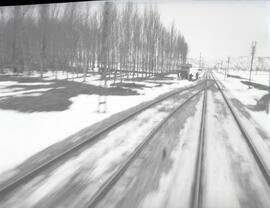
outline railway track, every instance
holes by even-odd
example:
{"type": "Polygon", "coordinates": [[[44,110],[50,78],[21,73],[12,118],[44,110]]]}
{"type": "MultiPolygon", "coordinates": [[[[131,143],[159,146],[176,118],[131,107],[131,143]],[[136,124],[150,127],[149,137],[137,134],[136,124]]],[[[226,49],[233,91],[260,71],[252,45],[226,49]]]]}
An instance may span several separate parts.
{"type": "Polygon", "coordinates": [[[218,89],[222,96],[232,115],[244,138],[249,148],[263,175],[265,180],[267,183],[270,188],[270,171],[264,161],[255,145],[252,140],[252,139],[247,132],[236,113],[229,100],[221,88],[219,82],[213,74],[211,72],[211,75],[216,84],[218,89]]]}
{"type": "Polygon", "coordinates": [[[186,88],[177,89],[170,93],[164,95],[153,101],[147,103],[143,105],[138,109],[117,120],[105,128],[97,132],[86,140],[79,143],[56,156],[52,158],[44,163],[38,166],[26,173],[10,181],[6,184],[4,186],[0,187],[0,201],[9,193],[21,185],[28,182],[29,181],[34,177],[39,174],[51,167],[58,162],[69,155],[73,154],[84,147],[86,145],[97,140],[100,136],[104,135],[117,127],[121,126],[123,123],[130,120],[135,116],[163,101],[172,97],[176,95],[200,86],[204,84],[204,81],[202,81],[197,84],[186,88]]]}
{"type": "MultiPolygon", "coordinates": [[[[203,181],[204,167],[203,169],[205,146],[205,131],[207,100],[207,90],[204,90],[204,97],[202,111],[201,124],[200,129],[198,149],[196,163],[195,167],[194,180],[191,198],[190,203],[190,208],[198,208],[202,207],[203,193],[203,181]]],[[[217,80],[212,73],[208,73],[208,77],[213,79],[216,86],[217,86],[218,90],[221,94],[224,101],[235,121],[251,152],[264,178],[270,188],[270,172],[256,147],[251,138],[248,134],[234,110],[231,104],[223,91],[220,86],[217,80]]]]}
{"type": "MultiPolygon", "coordinates": [[[[158,126],[155,127],[147,136],[143,143],[140,144],[133,153],[117,171],[100,187],[90,200],[87,206],[89,208],[94,208],[105,198],[107,194],[118,181],[128,168],[130,165],[143,150],[151,140],[157,133],[162,126],[185,105],[189,103],[193,98],[199,95],[203,92],[204,92],[204,96],[206,96],[207,88],[211,87],[207,85],[207,82],[205,82],[205,87],[187,99],[168,115],[165,119],[160,122],[158,126]]],[[[204,135],[200,136],[204,138],[204,135]]],[[[202,129],[204,129],[203,126],[202,129]]]]}
{"type": "MultiPolygon", "coordinates": [[[[203,191],[204,169],[204,163],[205,145],[206,135],[205,131],[207,119],[207,113],[206,115],[207,107],[207,91],[210,86],[216,85],[223,98],[225,103],[233,117],[237,125],[249,147],[255,160],[258,165],[261,172],[270,188],[269,180],[270,176],[269,171],[266,166],[263,160],[248,134],[247,133],[233,109],[228,99],[220,87],[217,80],[215,78],[211,73],[207,73],[206,78],[205,88],[197,93],[203,92],[203,101],[201,121],[200,127],[199,138],[195,168],[194,179],[189,208],[199,208],[203,207],[203,199],[204,195],[203,191]],[[207,82],[213,82],[209,87],[207,83],[207,82]]],[[[178,106],[180,107],[173,112],[155,129],[148,135],[147,139],[144,144],[137,149],[134,153],[119,170],[96,192],[94,196],[90,201],[88,205],[89,208],[95,208],[101,200],[106,197],[106,195],[110,190],[117,182],[124,173],[130,164],[143,149],[151,139],[157,132],[160,127],[171,117],[182,107],[178,106]]],[[[183,104],[183,105],[187,104],[188,100],[183,104]]],[[[198,94],[192,96],[196,96],[198,94]]]]}
{"type": "MultiPolygon", "coordinates": [[[[202,112],[200,129],[199,138],[198,150],[197,155],[194,178],[194,182],[193,186],[192,195],[190,202],[190,207],[193,208],[199,208],[201,204],[202,198],[202,190],[203,170],[204,153],[205,135],[205,130],[207,102],[207,87],[204,91],[204,96],[203,101],[202,112]]],[[[206,76],[206,86],[207,84],[208,76],[207,78],[206,76]]]]}
{"type": "MultiPolygon", "coordinates": [[[[188,98],[167,115],[160,123],[153,128],[145,138],[142,143],[139,144],[133,152],[129,155],[115,172],[95,190],[95,192],[89,200],[86,207],[93,208],[97,206],[106,196],[123,175],[132,163],[148,145],[161,128],[165,125],[168,120],[172,117],[193,99],[203,93],[203,100],[201,121],[199,133],[199,139],[195,164],[194,180],[191,195],[189,207],[194,208],[198,208],[202,207],[203,195],[204,197],[203,189],[205,150],[205,141],[207,136],[205,132],[206,124],[207,120],[206,116],[207,106],[207,91],[209,87],[216,85],[218,90],[222,96],[225,104],[228,108],[230,113],[235,121],[251,152],[268,186],[270,187],[270,172],[256,147],[253,143],[251,138],[246,131],[228,99],[221,88],[218,82],[212,73],[205,74],[206,80],[198,85],[204,85],[203,88],[188,98]]],[[[5,190],[3,189],[0,190],[0,203],[1,201],[1,196],[16,188],[16,187],[25,182],[23,177],[22,181],[16,182],[5,190]]],[[[159,101],[160,102],[174,95],[195,87],[195,86],[189,88],[180,90],[179,92],[174,92],[162,97],[159,101]]],[[[138,112],[129,115],[125,118],[119,122],[123,122],[133,118],[133,116],[144,110],[140,109],[138,112]]],[[[45,166],[30,175],[25,177],[32,177],[41,172],[48,167],[45,166]]],[[[147,109],[159,102],[157,101],[156,101],[143,107],[147,109]]],[[[72,154],[75,149],[65,154],[72,154]]],[[[122,124],[115,124],[114,128],[122,124]]],[[[110,131],[110,128],[104,132],[110,131]]],[[[25,178],[26,181],[31,178],[25,178]]],[[[60,158],[56,160],[62,159],[60,158]]]]}

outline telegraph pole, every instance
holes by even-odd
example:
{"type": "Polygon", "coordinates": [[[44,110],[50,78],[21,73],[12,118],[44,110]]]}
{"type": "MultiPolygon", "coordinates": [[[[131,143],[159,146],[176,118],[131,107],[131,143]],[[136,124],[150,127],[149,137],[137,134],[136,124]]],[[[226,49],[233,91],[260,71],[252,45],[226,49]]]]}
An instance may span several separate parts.
{"type": "MultiPolygon", "coordinates": [[[[226,67],[224,67],[224,81],[226,77],[226,67]]],[[[223,61],[221,61],[220,65],[221,63],[221,72],[223,68],[223,61]]]]}
{"type": "Polygon", "coordinates": [[[268,106],[266,110],[267,114],[269,113],[270,109],[270,68],[268,69],[269,71],[269,83],[268,94],[269,98],[268,102],[268,106]]]}
{"type": "Polygon", "coordinates": [[[251,62],[250,67],[249,82],[249,88],[251,88],[250,83],[251,85],[251,75],[253,63],[255,53],[256,47],[256,41],[254,41],[253,43],[252,41],[251,52],[251,62]]]}
{"type": "Polygon", "coordinates": [[[227,75],[226,73],[227,77],[229,73],[229,67],[230,61],[230,57],[228,57],[227,62],[228,66],[227,64],[227,75]]]}
{"type": "Polygon", "coordinates": [[[201,67],[201,51],[200,53],[199,66],[200,69],[201,67]]]}
{"type": "MultiPolygon", "coordinates": [[[[227,74],[227,70],[226,66],[224,66],[224,81],[226,78],[227,74]]],[[[223,66],[223,61],[222,60],[222,64],[223,66]]],[[[225,62],[224,64],[225,65],[225,62]]]]}
{"type": "Polygon", "coordinates": [[[204,58],[202,57],[201,66],[202,70],[204,67],[204,58]]]}

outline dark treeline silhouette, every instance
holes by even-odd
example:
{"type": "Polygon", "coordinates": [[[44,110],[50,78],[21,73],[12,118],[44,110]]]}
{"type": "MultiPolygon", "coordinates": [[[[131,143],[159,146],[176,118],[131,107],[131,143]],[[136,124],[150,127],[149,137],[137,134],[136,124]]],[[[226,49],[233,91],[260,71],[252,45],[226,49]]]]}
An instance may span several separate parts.
{"type": "Polygon", "coordinates": [[[73,2],[75,3],[58,4],[3,7],[0,8],[0,72],[4,73],[8,69],[12,69],[16,74],[21,73],[30,74],[34,71],[39,71],[41,78],[44,72],[48,70],[54,71],[56,80],[59,71],[67,72],[66,76],[83,73],[85,78],[89,72],[94,71],[104,72],[115,80],[122,80],[123,77],[146,77],[158,72],[167,72],[179,68],[181,63],[185,63],[188,51],[188,46],[183,36],[176,29],[173,23],[169,29],[162,25],[157,8],[150,5],[146,6],[143,11],[139,10],[137,5],[130,2],[123,4],[117,4],[110,2],[100,2],[100,7],[93,9],[90,2],[73,2]]]}

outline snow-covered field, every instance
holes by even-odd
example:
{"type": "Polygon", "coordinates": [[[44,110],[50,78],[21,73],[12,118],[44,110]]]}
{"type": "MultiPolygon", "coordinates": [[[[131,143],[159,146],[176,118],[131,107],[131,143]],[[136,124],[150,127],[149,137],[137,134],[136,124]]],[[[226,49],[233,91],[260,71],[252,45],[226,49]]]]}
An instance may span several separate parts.
{"type": "Polygon", "coordinates": [[[147,146],[138,156],[123,175],[97,207],[102,208],[123,208],[128,207],[132,208],[145,207],[149,208],[174,207],[188,207],[192,186],[196,157],[197,144],[198,142],[199,132],[193,129],[199,129],[202,105],[202,95],[194,99],[180,110],[172,117],[168,121],[157,133],[147,146]]]}
{"type": "MultiPolygon", "coordinates": [[[[231,77],[227,77],[225,80],[223,74],[215,72],[216,77],[221,81],[228,91],[228,95],[231,98],[236,98],[245,106],[244,109],[248,113],[251,118],[249,118],[250,121],[254,121],[267,133],[269,143],[270,145],[270,112],[268,115],[263,108],[261,110],[258,106],[263,104],[263,96],[267,97],[268,91],[260,89],[253,87],[249,89],[247,85],[241,82],[241,79],[231,77]]],[[[253,77],[252,81],[259,84],[264,84],[269,82],[268,73],[262,73],[257,75],[257,78],[254,73],[252,76],[253,77]]],[[[241,77],[247,76],[247,73],[239,72],[238,71],[238,75],[243,76],[241,77]]]]}
{"type": "MultiPolygon", "coordinates": [[[[192,84],[193,83],[186,80],[166,80],[169,84],[164,84],[160,85],[161,80],[142,81],[136,82],[129,81],[129,83],[135,83],[146,86],[142,88],[132,89],[137,91],[138,95],[122,96],[111,95],[107,96],[107,113],[97,113],[99,95],[95,94],[88,95],[86,94],[79,94],[69,99],[72,103],[65,111],[34,112],[30,113],[13,110],[0,109],[1,142],[0,149],[0,174],[12,168],[19,164],[31,156],[51,145],[64,139],[74,133],[82,129],[106,118],[116,113],[127,109],[141,103],[152,99],[164,93],[174,89],[192,84]]],[[[53,73],[44,74],[46,82],[31,82],[23,83],[16,81],[0,81],[0,102],[4,102],[6,98],[26,96],[32,97],[37,96],[37,97],[50,90],[54,79],[53,73]],[[21,89],[20,85],[27,85],[33,87],[37,84],[43,88],[26,90],[21,89]],[[18,88],[11,88],[14,84],[18,88]]],[[[86,83],[98,86],[100,85],[99,77],[97,74],[86,78],[86,83]]],[[[58,73],[58,79],[66,79],[66,74],[58,73]]],[[[74,78],[74,82],[82,82],[83,78],[74,78]]],[[[108,85],[112,83],[110,80],[108,85]]],[[[71,74],[68,76],[71,78],[71,74]]]]}
{"type": "MultiPolygon", "coordinates": [[[[269,86],[269,72],[265,71],[252,71],[251,76],[251,82],[252,82],[264,85],[269,86]]],[[[247,70],[228,70],[230,71],[226,73],[229,75],[235,76],[239,76],[239,78],[241,78],[246,81],[250,80],[249,79],[250,72],[247,70]]],[[[222,72],[223,74],[223,71],[222,72]]],[[[224,80],[224,77],[223,78],[224,80]]]]}
{"type": "Polygon", "coordinates": [[[134,150],[145,138],[157,124],[161,122],[167,115],[181,103],[185,102],[185,97],[198,91],[194,90],[193,92],[187,91],[182,94],[164,101],[152,108],[148,109],[144,112],[136,116],[121,126],[113,130],[108,134],[101,138],[98,142],[82,151],[68,160],[59,165],[56,165],[44,173],[38,175],[28,183],[17,189],[11,195],[6,202],[1,201],[0,207],[39,207],[46,200],[46,206],[51,207],[84,207],[88,200],[95,192],[119,167],[134,150]],[[70,197],[74,194],[73,189],[77,187],[76,198],[70,197]],[[134,129],[140,129],[140,131],[134,131],[134,129]],[[60,201],[64,198],[66,200],[60,201]],[[49,197],[53,195],[55,197],[49,197]]]}
{"type": "MultiPolygon", "coordinates": [[[[203,192],[204,194],[203,207],[215,208],[217,207],[224,208],[231,207],[229,208],[247,207],[242,205],[247,204],[251,207],[269,207],[270,203],[269,196],[270,191],[250,150],[237,125],[223,99],[221,94],[217,91],[210,91],[208,94],[208,99],[206,129],[206,139],[204,168],[205,180],[203,192]]],[[[256,137],[252,137],[253,141],[258,139],[256,137]]]]}

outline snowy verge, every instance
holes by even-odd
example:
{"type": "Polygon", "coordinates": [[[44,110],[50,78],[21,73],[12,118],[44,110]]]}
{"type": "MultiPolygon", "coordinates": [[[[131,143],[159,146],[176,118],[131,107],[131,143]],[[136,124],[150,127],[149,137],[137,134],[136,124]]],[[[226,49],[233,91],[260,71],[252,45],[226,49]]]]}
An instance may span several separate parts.
{"type": "MultiPolygon", "coordinates": [[[[252,122],[261,128],[269,136],[267,136],[270,141],[270,130],[269,126],[270,120],[270,112],[268,115],[265,111],[255,108],[260,104],[260,100],[261,100],[263,96],[267,96],[268,92],[266,90],[262,90],[254,88],[249,89],[247,85],[244,84],[238,79],[233,78],[229,77],[225,79],[224,78],[222,74],[214,72],[215,75],[219,80],[226,88],[226,91],[230,99],[236,99],[241,102],[242,111],[244,110],[246,113],[246,117],[252,122]]],[[[266,76],[265,79],[267,78],[266,76]]]]}
{"type": "Polygon", "coordinates": [[[269,170],[270,170],[270,130],[269,126],[270,120],[270,114],[266,114],[265,112],[251,110],[246,106],[254,104],[254,98],[261,96],[262,90],[250,89],[245,85],[234,79],[227,78],[224,80],[221,79],[220,74],[215,73],[216,76],[225,88],[225,92],[233,106],[236,109],[235,112],[237,115],[248,134],[252,138],[252,142],[261,155],[269,170]],[[237,99],[240,102],[236,102],[237,99]]]}
{"type": "MultiPolygon", "coordinates": [[[[160,95],[180,87],[184,87],[192,84],[193,83],[185,80],[172,80],[170,84],[156,85],[152,83],[152,87],[140,89],[138,91],[140,95],[126,96],[108,96],[107,101],[108,111],[105,113],[98,113],[97,110],[98,100],[99,96],[95,94],[91,95],[82,95],[82,94],[69,98],[72,103],[67,110],[56,112],[45,112],[23,113],[11,110],[0,110],[1,141],[0,150],[0,174],[15,167],[33,155],[56,143],[61,141],[78,131],[94,124],[119,112],[126,110],[139,104],[154,99],[160,95]]],[[[8,91],[10,86],[19,84],[16,82],[0,82],[0,94],[2,95],[7,93],[11,96],[19,96],[26,92],[22,91],[18,91],[14,95],[12,91],[8,91]]],[[[26,84],[34,86],[37,84],[44,85],[44,89],[50,87],[50,84],[46,82],[36,83],[29,82],[26,84]]],[[[35,97],[37,92],[42,93],[39,89],[28,92],[30,96],[31,94],[35,97]]],[[[146,81],[139,83],[148,86],[150,82],[146,81]]],[[[93,78],[89,77],[88,83],[93,84],[91,81],[93,78]]],[[[2,180],[4,180],[4,175],[2,175],[2,180]]]]}

